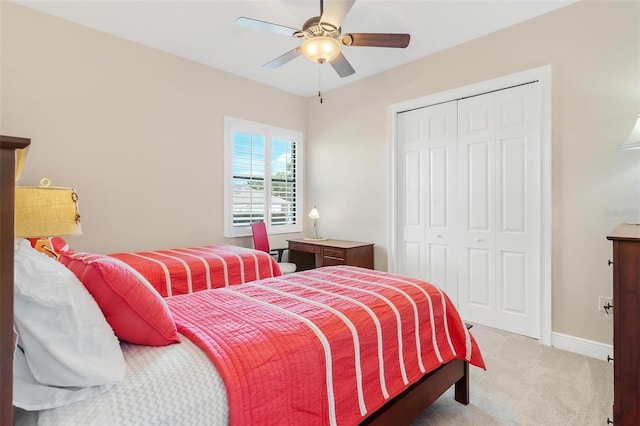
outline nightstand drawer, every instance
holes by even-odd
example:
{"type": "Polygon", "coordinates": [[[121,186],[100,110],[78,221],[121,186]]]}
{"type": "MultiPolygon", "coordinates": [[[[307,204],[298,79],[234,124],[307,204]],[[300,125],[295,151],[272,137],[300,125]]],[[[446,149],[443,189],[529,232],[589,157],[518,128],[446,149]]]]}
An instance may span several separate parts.
{"type": "Polygon", "coordinates": [[[323,257],[326,258],[333,258],[337,259],[342,260],[344,261],[345,257],[345,249],[325,248],[323,252],[323,257]]]}
{"type": "Polygon", "coordinates": [[[322,249],[322,247],[321,246],[303,243],[294,242],[290,241],[288,246],[289,250],[291,250],[303,252],[307,252],[316,254],[320,254],[322,249]]]}

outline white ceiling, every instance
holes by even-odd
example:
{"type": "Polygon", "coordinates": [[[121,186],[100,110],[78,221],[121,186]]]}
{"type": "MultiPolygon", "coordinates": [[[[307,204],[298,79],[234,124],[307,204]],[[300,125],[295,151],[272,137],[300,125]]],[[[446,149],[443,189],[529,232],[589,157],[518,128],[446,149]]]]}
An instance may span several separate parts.
{"type": "MultiPolygon", "coordinates": [[[[316,95],[319,85],[319,66],[301,56],[276,69],[264,69],[261,65],[300,45],[300,40],[277,34],[238,26],[234,22],[237,17],[243,16],[300,29],[307,18],[319,15],[319,0],[292,0],[232,1],[212,0],[202,1],[174,0],[104,1],[69,0],[57,1],[15,0],[19,4],[170,53],[305,97],[316,95]]],[[[343,32],[411,33],[411,41],[407,49],[360,47],[344,47],[343,52],[356,71],[354,75],[340,79],[329,65],[322,66],[322,88],[326,91],[398,66],[464,42],[515,24],[570,4],[576,0],[500,0],[496,1],[474,0],[419,0],[409,1],[357,0],[342,23],[343,32]]],[[[325,0],[325,7],[331,0],[325,0]]]]}

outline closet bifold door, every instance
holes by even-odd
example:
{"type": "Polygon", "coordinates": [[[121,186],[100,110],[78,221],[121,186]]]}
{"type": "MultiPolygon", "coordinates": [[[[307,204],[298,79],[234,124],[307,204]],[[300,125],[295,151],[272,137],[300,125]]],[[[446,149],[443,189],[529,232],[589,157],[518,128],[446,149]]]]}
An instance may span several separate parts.
{"type": "Polygon", "coordinates": [[[465,320],[537,338],[540,334],[539,305],[540,284],[541,216],[539,208],[541,202],[540,137],[540,98],[539,83],[533,83],[463,99],[458,102],[458,146],[459,268],[458,272],[459,310],[465,320]]]}
{"type": "Polygon", "coordinates": [[[398,145],[397,168],[401,174],[397,180],[397,210],[398,225],[397,230],[398,264],[398,273],[422,279],[437,285],[447,293],[455,304],[457,300],[457,196],[457,138],[456,101],[445,103],[417,109],[398,114],[398,145]]]}
{"type": "Polygon", "coordinates": [[[550,160],[550,76],[544,68],[431,95],[402,105],[395,109],[395,134],[392,170],[393,188],[390,226],[394,237],[389,266],[399,273],[427,280],[448,292],[464,320],[539,339],[550,345],[550,264],[550,160]]]}

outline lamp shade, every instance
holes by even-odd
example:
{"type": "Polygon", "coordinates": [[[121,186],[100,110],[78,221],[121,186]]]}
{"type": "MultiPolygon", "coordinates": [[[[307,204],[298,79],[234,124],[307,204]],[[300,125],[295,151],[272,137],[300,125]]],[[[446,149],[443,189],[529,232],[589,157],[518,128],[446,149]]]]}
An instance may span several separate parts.
{"type": "Polygon", "coordinates": [[[318,36],[308,39],[302,44],[301,49],[304,56],[308,59],[314,62],[321,63],[329,62],[336,58],[340,54],[341,48],[340,43],[336,38],[327,36],[318,36]]]}
{"type": "Polygon", "coordinates": [[[78,235],[82,233],[76,193],[73,188],[49,187],[50,181],[46,178],[41,180],[40,187],[19,186],[15,187],[15,236],[19,237],[36,238],[69,235],[78,235]]]}
{"type": "Polygon", "coordinates": [[[312,210],[310,212],[308,216],[310,218],[314,220],[316,220],[320,218],[319,213],[316,207],[314,206],[312,210]]]}
{"type": "Polygon", "coordinates": [[[640,114],[639,114],[634,127],[628,137],[624,144],[619,147],[620,150],[640,149],[640,114]]]}

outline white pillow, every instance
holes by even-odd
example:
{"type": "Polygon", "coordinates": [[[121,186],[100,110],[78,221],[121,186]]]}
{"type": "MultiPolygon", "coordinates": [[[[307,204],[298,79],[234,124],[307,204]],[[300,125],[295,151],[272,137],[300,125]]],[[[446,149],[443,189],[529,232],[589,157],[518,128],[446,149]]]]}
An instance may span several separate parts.
{"type": "Polygon", "coordinates": [[[86,289],[73,273],[56,260],[34,250],[26,240],[22,240],[15,246],[14,277],[14,323],[20,338],[19,344],[24,352],[28,366],[34,378],[41,384],[60,387],[84,387],[120,383],[125,375],[125,363],[119,343],[97,304],[86,289]]]}
{"type": "Polygon", "coordinates": [[[32,375],[23,352],[18,348],[14,353],[13,396],[13,405],[28,411],[33,411],[53,408],[62,406],[98,395],[104,392],[115,385],[108,385],[84,387],[61,387],[42,385],[32,375]]]}

